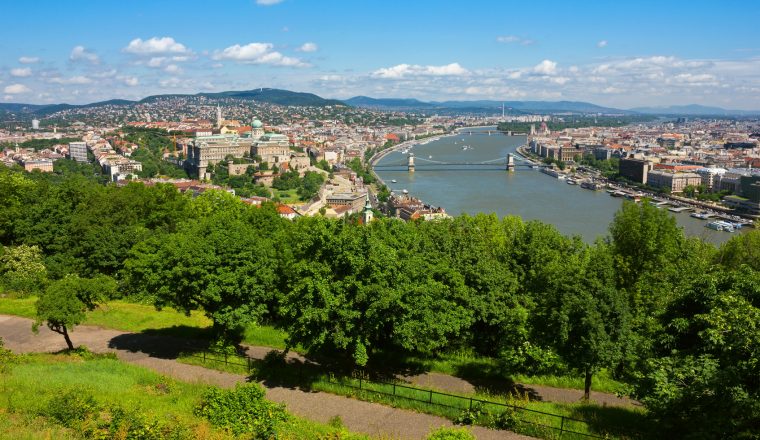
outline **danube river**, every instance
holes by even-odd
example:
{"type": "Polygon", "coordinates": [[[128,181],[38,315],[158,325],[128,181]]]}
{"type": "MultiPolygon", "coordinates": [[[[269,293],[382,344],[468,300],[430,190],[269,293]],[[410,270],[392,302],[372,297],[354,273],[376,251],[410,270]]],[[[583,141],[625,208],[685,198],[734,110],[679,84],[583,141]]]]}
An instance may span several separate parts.
{"type": "MultiPolygon", "coordinates": [[[[415,173],[398,170],[376,169],[377,173],[391,189],[399,193],[405,188],[409,194],[435,206],[443,206],[450,215],[485,213],[495,213],[500,216],[517,215],[526,220],[538,220],[555,225],[563,234],[580,235],[586,242],[593,242],[597,237],[606,235],[610,222],[622,203],[622,199],[612,197],[605,191],[591,191],[569,184],[530,168],[518,167],[513,173],[492,166],[486,169],[446,166],[426,170],[422,166],[436,162],[459,163],[476,163],[504,157],[526,142],[525,136],[508,137],[500,134],[488,135],[469,135],[462,133],[432,141],[424,145],[416,145],[411,149],[418,167],[415,173]]],[[[714,231],[705,227],[706,221],[689,217],[688,213],[673,214],[686,233],[716,244],[729,240],[733,233],[714,231]]],[[[377,165],[406,163],[406,155],[395,150],[378,161],[377,165]]],[[[482,132],[486,129],[474,129],[482,132]]]]}

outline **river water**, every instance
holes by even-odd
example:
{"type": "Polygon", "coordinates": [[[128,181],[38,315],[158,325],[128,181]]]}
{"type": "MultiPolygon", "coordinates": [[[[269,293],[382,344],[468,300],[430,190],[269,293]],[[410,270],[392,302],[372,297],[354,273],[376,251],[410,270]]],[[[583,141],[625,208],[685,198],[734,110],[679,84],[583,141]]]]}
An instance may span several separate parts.
{"type": "MultiPolygon", "coordinates": [[[[381,168],[375,170],[390,189],[400,193],[404,188],[412,195],[431,205],[444,207],[449,215],[485,213],[495,213],[500,216],[517,215],[526,220],[539,220],[553,225],[564,234],[581,236],[589,244],[600,236],[605,236],[615,213],[621,207],[622,199],[609,196],[608,192],[587,190],[544,174],[535,169],[519,167],[513,172],[507,172],[504,168],[486,167],[437,166],[427,170],[424,166],[437,162],[458,163],[476,163],[504,157],[526,142],[525,136],[510,137],[499,134],[490,136],[461,133],[412,147],[417,168],[415,173],[409,173],[404,166],[390,170],[381,168]],[[464,144],[471,148],[463,149],[464,144]]],[[[718,245],[728,239],[734,234],[705,228],[706,221],[690,217],[688,213],[672,214],[687,234],[718,245]]],[[[382,158],[376,165],[406,164],[407,156],[398,150],[382,158]]],[[[472,129],[483,132],[487,129],[472,129]]]]}

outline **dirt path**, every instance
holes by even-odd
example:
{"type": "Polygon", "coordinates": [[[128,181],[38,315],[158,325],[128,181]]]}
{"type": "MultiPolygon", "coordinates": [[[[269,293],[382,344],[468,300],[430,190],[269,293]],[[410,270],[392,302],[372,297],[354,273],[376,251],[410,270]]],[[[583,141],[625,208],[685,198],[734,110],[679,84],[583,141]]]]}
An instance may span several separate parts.
{"type": "MultiPolygon", "coordinates": [[[[415,385],[443,390],[453,393],[474,393],[479,389],[477,385],[460,378],[440,373],[428,372],[423,374],[401,377],[406,381],[415,385]]],[[[583,390],[568,389],[519,383],[513,386],[513,391],[520,395],[524,395],[533,400],[566,403],[576,403],[582,400],[583,390]]],[[[592,391],[590,397],[591,401],[604,406],[640,406],[639,402],[626,397],[619,397],[613,394],[592,391]]]]}
{"type": "MultiPolygon", "coordinates": [[[[304,418],[325,423],[335,416],[340,416],[348,429],[354,432],[395,439],[423,439],[432,429],[442,426],[452,426],[451,422],[444,418],[393,408],[387,406],[319,392],[310,392],[295,388],[276,387],[263,384],[267,389],[267,399],[287,405],[289,411],[304,418]]],[[[192,343],[171,337],[129,333],[89,326],[79,326],[70,334],[75,345],[84,345],[94,352],[114,352],[121,360],[142,366],[183,381],[207,383],[223,387],[231,387],[246,380],[245,376],[221,372],[178,362],[176,358],[179,353],[191,347],[192,343]]],[[[0,315],[0,336],[4,339],[6,347],[16,352],[53,352],[66,348],[62,337],[42,327],[36,336],[31,330],[32,320],[14,316],[0,315]]],[[[526,440],[532,438],[507,431],[496,431],[475,427],[471,429],[479,440],[526,440]]],[[[265,350],[253,350],[252,355],[264,355],[265,350]]]]}

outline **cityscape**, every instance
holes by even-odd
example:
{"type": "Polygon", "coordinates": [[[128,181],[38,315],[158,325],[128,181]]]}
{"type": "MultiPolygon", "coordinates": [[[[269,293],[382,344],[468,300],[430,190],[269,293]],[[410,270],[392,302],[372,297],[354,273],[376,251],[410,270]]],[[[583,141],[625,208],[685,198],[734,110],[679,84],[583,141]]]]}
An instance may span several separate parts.
{"type": "Polygon", "coordinates": [[[309,4],[296,0],[247,0],[223,2],[239,14],[224,21],[203,15],[204,4],[130,2],[119,14],[136,25],[99,34],[86,27],[53,38],[59,18],[78,24],[110,20],[117,5],[80,0],[65,6],[42,0],[29,15],[21,5],[5,5],[11,21],[0,33],[0,204],[0,378],[0,438],[269,439],[558,439],[756,438],[760,414],[760,77],[759,32],[749,24],[756,5],[717,11],[710,2],[607,6],[551,4],[542,29],[516,19],[538,12],[526,6],[477,1],[473,22],[463,22],[452,5],[309,4]],[[718,22],[748,23],[733,34],[710,38],[694,30],[718,22]],[[641,24],[637,30],[611,25],[622,17],[641,24]],[[414,13],[427,22],[403,29],[414,13]],[[21,35],[30,28],[48,29],[26,40],[21,35]]]}

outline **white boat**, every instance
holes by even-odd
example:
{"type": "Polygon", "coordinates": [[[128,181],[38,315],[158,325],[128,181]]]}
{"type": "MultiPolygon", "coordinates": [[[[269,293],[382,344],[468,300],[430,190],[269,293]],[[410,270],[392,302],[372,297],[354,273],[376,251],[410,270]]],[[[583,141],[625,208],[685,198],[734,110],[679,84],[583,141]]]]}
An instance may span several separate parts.
{"type": "Polygon", "coordinates": [[[714,230],[721,231],[730,232],[734,232],[735,228],[732,224],[724,221],[716,220],[706,224],[706,227],[714,230]]]}
{"type": "Polygon", "coordinates": [[[711,217],[711,215],[707,213],[701,212],[698,212],[690,214],[691,217],[701,219],[707,219],[711,217]]]}
{"type": "Polygon", "coordinates": [[[408,190],[407,189],[403,189],[402,192],[404,194],[408,194],[408,190]]]}
{"type": "Polygon", "coordinates": [[[397,183],[397,180],[396,179],[392,179],[391,182],[392,183],[397,183]]]}

